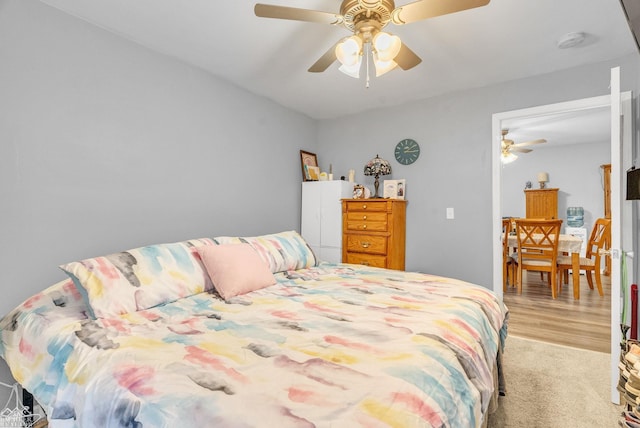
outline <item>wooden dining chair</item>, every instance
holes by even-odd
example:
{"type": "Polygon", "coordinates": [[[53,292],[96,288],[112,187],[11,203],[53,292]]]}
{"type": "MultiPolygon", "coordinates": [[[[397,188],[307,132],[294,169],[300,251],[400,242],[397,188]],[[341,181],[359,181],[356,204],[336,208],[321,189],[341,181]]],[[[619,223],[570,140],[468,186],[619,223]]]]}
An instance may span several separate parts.
{"type": "Polygon", "coordinates": [[[558,243],[562,221],[561,219],[550,220],[538,219],[515,219],[518,246],[517,251],[517,272],[516,283],[518,295],[522,293],[522,279],[523,271],[533,271],[548,272],[549,284],[551,288],[552,298],[556,298],[558,288],[557,285],[557,273],[558,243]]]}
{"type": "MultiPolygon", "coordinates": [[[[580,270],[585,270],[587,281],[590,289],[593,289],[593,277],[592,272],[595,272],[596,285],[600,296],[604,295],[602,286],[601,275],[601,259],[603,255],[603,250],[610,234],[611,220],[606,218],[597,218],[586,246],[586,257],[580,257],[580,270]]],[[[572,263],[571,256],[560,255],[558,258],[558,272],[560,276],[560,289],[563,282],[567,275],[562,274],[572,268],[572,263]]]]}
{"type": "Polygon", "coordinates": [[[515,267],[517,263],[512,256],[508,242],[508,238],[512,228],[512,218],[502,218],[502,232],[503,254],[503,291],[506,292],[508,285],[515,287],[515,267]]]}

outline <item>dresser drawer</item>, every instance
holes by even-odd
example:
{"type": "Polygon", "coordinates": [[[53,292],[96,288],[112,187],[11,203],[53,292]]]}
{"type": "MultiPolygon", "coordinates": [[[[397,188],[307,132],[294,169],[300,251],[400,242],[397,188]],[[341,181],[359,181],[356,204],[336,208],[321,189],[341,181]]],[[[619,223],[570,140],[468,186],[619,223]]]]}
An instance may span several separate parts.
{"type": "Polygon", "coordinates": [[[387,211],[387,205],[385,199],[380,202],[373,202],[364,200],[366,201],[350,201],[346,202],[346,208],[347,212],[356,211],[376,211],[383,212],[387,211]]]}
{"type": "Polygon", "coordinates": [[[355,235],[346,235],[347,240],[346,247],[348,252],[356,252],[387,255],[387,237],[383,236],[355,235]]]}
{"type": "Polygon", "coordinates": [[[346,224],[347,230],[354,231],[368,231],[383,232],[387,231],[387,222],[376,222],[365,220],[361,220],[351,221],[347,220],[346,224]]]}
{"type": "Polygon", "coordinates": [[[347,253],[346,263],[357,264],[376,267],[385,268],[386,266],[386,257],[377,255],[370,255],[359,253],[347,253]]]}
{"type": "Polygon", "coordinates": [[[387,222],[387,216],[386,212],[377,212],[358,211],[354,212],[347,212],[347,221],[364,221],[383,222],[387,222]]]}

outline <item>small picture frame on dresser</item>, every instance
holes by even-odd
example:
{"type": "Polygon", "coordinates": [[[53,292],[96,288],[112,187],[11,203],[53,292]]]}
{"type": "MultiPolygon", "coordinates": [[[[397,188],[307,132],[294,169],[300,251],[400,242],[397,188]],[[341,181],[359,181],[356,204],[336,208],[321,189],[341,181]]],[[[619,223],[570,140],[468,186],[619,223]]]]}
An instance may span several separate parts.
{"type": "Polygon", "coordinates": [[[353,191],[353,199],[365,199],[365,190],[364,186],[360,185],[355,185],[353,191]]]}
{"type": "Polygon", "coordinates": [[[383,189],[383,198],[404,200],[406,195],[406,179],[402,179],[398,180],[384,180],[383,189]]]}

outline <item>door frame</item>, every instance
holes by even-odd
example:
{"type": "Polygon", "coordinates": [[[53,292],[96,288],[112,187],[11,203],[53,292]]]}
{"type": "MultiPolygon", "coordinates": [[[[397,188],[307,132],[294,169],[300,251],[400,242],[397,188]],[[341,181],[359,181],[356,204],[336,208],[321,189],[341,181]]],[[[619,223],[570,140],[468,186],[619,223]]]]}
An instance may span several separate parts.
{"type": "MultiPolygon", "coordinates": [[[[501,127],[502,120],[508,120],[540,116],[606,107],[611,109],[611,95],[593,97],[497,113],[492,115],[492,204],[493,256],[493,290],[501,301],[503,297],[502,266],[502,226],[501,222],[502,210],[501,198],[502,194],[502,164],[500,160],[501,127]]],[[[621,96],[622,103],[621,114],[623,118],[622,123],[622,159],[611,159],[612,167],[614,162],[618,163],[619,171],[625,171],[631,166],[632,160],[631,152],[632,142],[631,92],[623,92],[621,96]]],[[[613,360],[619,357],[615,352],[613,343],[619,343],[621,336],[619,326],[613,324],[614,317],[618,318],[621,311],[621,300],[613,296],[620,296],[620,282],[614,285],[612,280],[611,317],[612,321],[611,356],[613,368],[613,360]]],[[[622,231],[632,230],[633,225],[632,221],[630,204],[621,204],[622,231]]],[[[619,404],[619,395],[615,387],[618,375],[616,362],[616,370],[611,369],[612,384],[611,401],[619,404]]],[[[623,251],[632,251],[632,244],[621,242],[623,251]]]]}

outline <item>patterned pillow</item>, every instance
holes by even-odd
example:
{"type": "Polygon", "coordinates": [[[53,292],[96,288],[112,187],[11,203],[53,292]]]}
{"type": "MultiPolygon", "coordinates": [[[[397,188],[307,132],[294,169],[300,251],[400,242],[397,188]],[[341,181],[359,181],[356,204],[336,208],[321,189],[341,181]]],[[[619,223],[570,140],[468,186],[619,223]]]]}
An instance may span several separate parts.
{"type": "Polygon", "coordinates": [[[304,239],[295,231],[287,231],[276,234],[266,235],[254,237],[215,237],[214,241],[218,244],[249,243],[268,264],[272,273],[308,268],[316,265],[317,263],[314,253],[304,239]]]}
{"type": "Polygon", "coordinates": [[[212,289],[212,283],[203,266],[196,248],[208,245],[215,245],[211,239],[204,238],[180,242],[147,246],[109,255],[73,262],[59,266],[70,277],[80,292],[86,298],[88,306],[94,317],[101,318],[112,317],[149,308],[212,289]]]}

